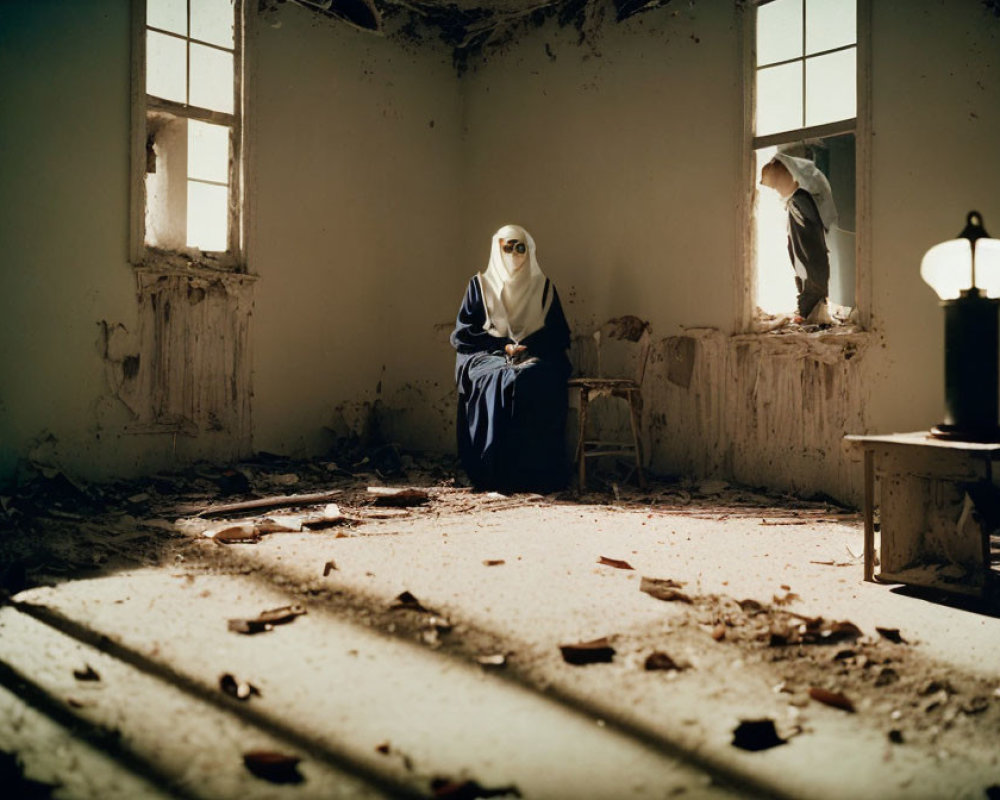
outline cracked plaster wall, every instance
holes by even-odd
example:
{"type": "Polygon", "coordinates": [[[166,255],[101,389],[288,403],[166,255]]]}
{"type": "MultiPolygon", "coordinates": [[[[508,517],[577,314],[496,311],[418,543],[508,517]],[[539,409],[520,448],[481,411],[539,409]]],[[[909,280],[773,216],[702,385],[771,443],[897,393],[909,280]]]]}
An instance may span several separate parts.
{"type": "Polygon", "coordinates": [[[536,236],[543,266],[561,288],[573,329],[586,332],[608,317],[634,313],[650,321],[658,342],[647,380],[646,419],[653,466],[666,472],[719,476],[860,502],[861,464],[841,444],[843,434],[927,429],[943,412],[941,317],[934,294],[917,277],[921,255],[932,244],[957,235],[967,210],[977,207],[1000,231],[1000,160],[994,143],[1000,130],[1000,28],[994,14],[977,1],[922,0],[908,5],[874,2],[872,21],[871,266],[872,328],[846,350],[814,340],[740,336],[733,287],[739,283],[737,207],[740,192],[741,94],[736,6],[728,3],[674,4],[603,29],[580,48],[572,47],[572,32],[548,26],[522,36],[469,75],[470,173],[483,186],[510,164],[523,172],[522,191],[499,201],[480,192],[466,213],[468,235],[508,216],[521,220],[536,236]],[[695,339],[693,372],[687,388],[669,382],[663,357],[680,337],[695,339]],[[508,126],[506,108],[525,108],[524,126],[508,126]]]}
{"type": "MultiPolygon", "coordinates": [[[[1000,163],[995,146],[1000,124],[1000,29],[995,18],[976,0],[921,0],[904,5],[875,2],[872,21],[872,333],[849,362],[751,337],[735,337],[741,97],[736,4],[717,2],[676,3],[602,28],[578,46],[576,30],[550,20],[511,39],[456,79],[449,49],[433,41],[400,43],[319,19],[288,4],[260,19],[253,74],[251,268],[259,276],[252,329],[254,448],[318,453],[336,431],[359,426],[371,407],[380,408],[384,434],[406,446],[450,448],[454,409],[448,332],[467,277],[482,266],[489,234],[504,221],[520,221],[536,235],[542,267],[556,280],[577,334],[612,316],[634,313],[651,322],[656,344],[648,378],[647,433],[657,469],[719,475],[857,500],[860,468],[838,445],[842,432],[926,429],[941,415],[941,320],[935,297],[916,277],[920,256],[929,245],[956,234],[968,209],[978,208],[995,236],[1000,227],[1000,163]],[[671,382],[666,357],[695,339],[688,387],[671,382]]],[[[59,459],[80,472],[114,474],[152,468],[174,456],[169,440],[123,435],[127,417],[108,391],[99,322],[136,331],[135,277],[127,263],[128,13],[126,1],[72,4],[22,2],[4,9],[12,25],[0,26],[3,106],[19,110],[1,124],[0,237],[5,246],[0,404],[0,474],[48,432],[60,443],[59,459]]]]}
{"type": "Polygon", "coordinates": [[[256,29],[254,73],[253,169],[249,188],[255,204],[251,235],[253,270],[261,277],[255,297],[254,446],[262,450],[303,454],[322,452],[339,435],[369,430],[374,408],[380,433],[408,447],[447,449],[453,444],[453,353],[447,341],[469,269],[460,252],[458,217],[466,198],[459,157],[462,143],[461,95],[447,47],[432,43],[406,47],[286,4],[263,14],[256,29]]]}

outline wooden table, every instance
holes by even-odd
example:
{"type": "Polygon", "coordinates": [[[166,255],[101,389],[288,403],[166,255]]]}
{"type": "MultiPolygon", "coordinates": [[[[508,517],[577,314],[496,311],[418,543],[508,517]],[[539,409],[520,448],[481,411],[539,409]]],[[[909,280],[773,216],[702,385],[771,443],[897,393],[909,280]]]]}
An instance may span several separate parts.
{"type": "MultiPolygon", "coordinates": [[[[930,545],[937,544],[945,555],[949,555],[948,524],[961,513],[961,507],[956,505],[956,498],[964,498],[966,485],[993,480],[992,462],[1000,453],[1000,443],[975,443],[935,438],[925,431],[882,435],[848,435],[844,439],[864,452],[864,579],[874,581],[874,530],[876,457],[883,480],[880,485],[881,547],[881,568],[879,580],[927,585],[975,594],[981,593],[974,587],[944,586],[918,578],[907,580],[906,568],[923,557],[938,555],[930,545]],[[934,529],[935,536],[929,536],[928,525],[934,529]]],[[[984,588],[990,571],[990,537],[987,529],[977,542],[979,553],[969,551],[969,542],[964,543],[967,556],[976,555],[982,567],[981,582],[984,588]]]]}

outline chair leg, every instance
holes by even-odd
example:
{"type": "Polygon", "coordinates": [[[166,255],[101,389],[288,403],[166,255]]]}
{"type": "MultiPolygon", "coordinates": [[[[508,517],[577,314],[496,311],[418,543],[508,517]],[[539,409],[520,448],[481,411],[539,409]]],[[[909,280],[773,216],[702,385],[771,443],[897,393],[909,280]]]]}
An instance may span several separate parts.
{"type": "Polygon", "coordinates": [[[580,400],[578,442],[576,456],[578,464],[578,492],[585,492],[586,484],[586,457],[585,440],[586,434],[589,399],[587,388],[581,388],[580,393],[580,400]]]}
{"type": "Polygon", "coordinates": [[[641,441],[641,396],[635,391],[629,392],[628,399],[631,426],[635,451],[637,475],[637,479],[639,487],[645,489],[646,483],[642,467],[643,455],[641,441]]]}

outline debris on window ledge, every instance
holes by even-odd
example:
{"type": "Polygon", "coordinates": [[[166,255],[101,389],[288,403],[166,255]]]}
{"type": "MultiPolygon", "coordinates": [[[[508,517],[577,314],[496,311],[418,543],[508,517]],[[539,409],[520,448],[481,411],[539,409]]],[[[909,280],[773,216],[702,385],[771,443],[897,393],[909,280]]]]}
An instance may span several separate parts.
{"type": "Polygon", "coordinates": [[[168,250],[155,247],[147,246],[143,262],[135,266],[150,268],[165,268],[184,271],[193,270],[240,273],[245,271],[245,266],[238,263],[235,257],[230,252],[208,252],[202,251],[197,248],[187,248],[180,250],[168,250]]]}
{"type": "Polygon", "coordinates": [[[758,307],[748,333],[753,334],[766,334],[780,336],[810,334],[825,334],[838,336],[848,334],[858,334],[866,332],[859,322],[857,309],[829,302],[827,318],[831,321],[822,323],[813,323],[793,312],[769,313],[758,307]]]}
{"type": "Polygon", "coordinates": [[[204,252],[194,248],[176,251],[150,247],[146,247],[144,261],[135,265],[137,269],[162,273],[200,275],[210,274],[217,277],[231,276],[242,279],[252,279],[256,277],[247,273],[245,265],[239,264],[231,253],[220,253],[204,252]]]}

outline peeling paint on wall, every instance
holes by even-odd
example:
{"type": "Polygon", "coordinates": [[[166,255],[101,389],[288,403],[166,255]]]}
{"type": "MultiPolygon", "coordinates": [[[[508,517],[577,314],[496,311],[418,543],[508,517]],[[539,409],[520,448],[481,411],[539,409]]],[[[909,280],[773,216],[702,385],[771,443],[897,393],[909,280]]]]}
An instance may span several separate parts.
{"type": "Polygon", "coordinates": [[[854,333],[796,337],[780,337],[745,335],[728,337],[713,329],[688,329],[684,335],[661,340],[654,349],[644,391],[653,466],[667,471],[727,476],[749,484],[782,487],[805,495],[821,491],[847,501],[859,500],[861,473],[843,445],[843,435],[866,431],[863,368],[870,335],[854,333]]]}
{"type": "Polygon", "coordinates": [[[192,273],[185,271],[142,269],[136,271],[139,313],[138,331],[130,332],[123,324],[101,321],[101,346],[109,392],[128,410],[131,421],[124,431],[134,434],[180,434],[195,437],[205,433],[217,433],[225,443],[217,456],[228,458],[249,454],[251,435],[251,361],[248,349],[254,277],[229,273],[192,273]]]}

